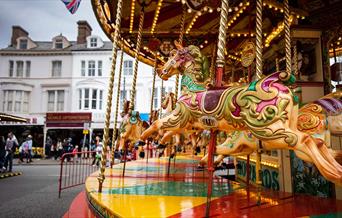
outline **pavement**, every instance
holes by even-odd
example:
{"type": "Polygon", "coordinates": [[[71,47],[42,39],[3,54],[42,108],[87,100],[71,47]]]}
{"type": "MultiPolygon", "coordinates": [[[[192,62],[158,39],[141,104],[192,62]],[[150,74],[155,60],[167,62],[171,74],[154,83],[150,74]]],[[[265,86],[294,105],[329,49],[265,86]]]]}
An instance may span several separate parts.
{"type": "Polygon", "coordinates": [[[25,161],[21,163],[19,163],[19,159],[14,159],[13,161],[13,165],[18,166],[18,165],[22,166],[39,165],[60,165],[60,161],[59,159],[55,160],[54,158],[47,159],[41,158],[32,158],[33,162],[29,163],[26,163],[25,161]]]}
{"type": "MultiPolygon", "coordinates": [[[[20,165],[16,164],[12,167],[14,172],[22,172],[23,175],[0,179],[0,217],[12,218],[47,218],[62,217],[69,208],[70,204],[77,194],[84,190],[84,186],[82,185],[64,190],[60,199],[58,196],[59,161],[52,159],[34,159],[32,163],[27,164],[25,163],[20,165]]],[[[17,159],[13,162],[17,163],[17,159]]]]}

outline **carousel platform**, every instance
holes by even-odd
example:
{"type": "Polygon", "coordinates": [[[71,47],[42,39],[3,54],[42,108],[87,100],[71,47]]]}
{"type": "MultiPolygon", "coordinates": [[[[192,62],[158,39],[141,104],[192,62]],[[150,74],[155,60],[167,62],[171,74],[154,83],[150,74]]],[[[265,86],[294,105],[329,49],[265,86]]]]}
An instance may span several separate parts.
{"type": "MultiPolygon", "coordinates": [[[[123,164],[116,165],[111,169],[106,169],[105,175],[106,177],[103,187],[103,192],[98,194],[98,187],[97,172],[88,177],[85,185],[86,189],[84,197],[89,206],[98,217],[205,217],[207,187],[208,179],[206,171],[201,171],[195,170],[198,160],[188,156],[177,156],[176,162],[172,162],[169,174],[167,174],[168,162],[168,158],[150,159],[146,164],[146,160],[142,160],[127,162],[125,177],[122,177],[122,172],[123,164]]],[[[210,215],[212,217],[328,217],[338,217],[342,216],[342,201],[331,199],[300,195],[294,195],[287,193],[264,190],[261,192],[262,200],[261,205],[257,205],[257,193],[255,188],[251,187],[247,187],[242,183],[227,180],[217,176],[214,179],[210,215]]]]}

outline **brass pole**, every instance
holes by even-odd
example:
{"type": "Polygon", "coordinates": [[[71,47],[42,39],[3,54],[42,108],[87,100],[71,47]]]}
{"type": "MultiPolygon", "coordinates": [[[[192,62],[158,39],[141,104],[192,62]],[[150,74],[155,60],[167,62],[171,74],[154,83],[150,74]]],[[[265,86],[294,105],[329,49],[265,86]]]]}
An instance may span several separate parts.
{"type": "Polygon", "coordinates": [[[151,117],[152,119],[153,105],[154,103],[155,85],[157,70],[157,55],[155,55],[154,71],[153,77],[152,88],[151,98],[150,111],[150,124],[152,124],[152,120],[151,117]]]}
{"type": "MultiPolygon", "coordinates": [[[[164,80],[161,80],[161,102],[162,104],[163,92],[162,92],[164,85],[164,80]]],[[[162,107],[160,107],[160,112],[159,117],[162,118],[162,107]]]]}
{"type": "Polygon", "coordinates": [[[263,63],[262,58],[262,49],[263,51],[262,44],[262,8],[263,10],[262,4],[262,0],[257,0],[256,3],[256,73],[257,79],[260,79],[262,76],[262,67],[263,63]]]}
{"type": "Polygon", "coordinates": [[[102,149],[101,161],[100,172],[98,177],[99,185],[98,192],[102,192],[102,186],[105,178],[104,174],[106,162],[106,158],[107,148],[109,137],[109,132],[110,120],[112,103],[112,99],[114,82],[116,63],[117,54],[119,37],[119,32],[121,25],[122,2],[124,2],[122,0],[118,0],[117,6],[116,17],[115,26],[115,30],[113,35],[113,39],[112,60],[110,78],[108,90],[107,101],[106,115],[104,131],[102,149]]]}
{"type": "Polygon", "coordinates": [[[117,125],[117,120],[118,116],[120,95],[121,81],[122,70],[123,62],[123,54],[124,54],[123,50],[121,50],[120,65],[118,79],[117,89],[116,98],[116,106],[114,118],[113,132],[112,141],[112,155],[111,168],[114,164],[114,162],[115,156],[114,158],[115,150],[115,142],[117,135],[116,127],[117,125]]]}
{"type": "Polygon", "coordinates": [[[138,68],[138,58],[140,51],[141,44],[142,38],[142,34],[144,18],[144,7],[143,5],[140,14],[139,27],[138,31],[137,42],[135,51],[135,55],[134,70],[133,75],[132,86],[130,96],[130,111],[133,111],[134,109],[135,103],[136,87],[138,68]]]}
{"type": "MultiPolygon", "coordinates": [[[[222,79],[224,71],[225,62],[226,34],[226,30],[227,32],[226,26],[228,18],[228,8],[229,10],[228,0],[221,0],[221,7],[220,22],[218,40],[217,50],[216,65],[216,72],[215,85],[219,87],[222,85],[222,79]]],[[[209,145],[208,154],[208,171],[209,177],[207,193],[206,212],[206,217],[210,217],[210,204],[212,192],[213,178],[213,173],[214,169],[213,164],[213,158],[215,150],[216,144],[217,135],[215,131],[211,129],[211,137],[209,145]]]]}
{"type": "Polygon", "coordinates": [[[297,79],[299,79],[298,68],[298,60],[297,47],[295,44],[293,47],[293,51],[294,67],[294,73],[297,79]]]}
{"type": "MultiPolygon", "coordinates": [[[[262,44],[262,0],[257,0],[256,5],[256,75],[259,80],[262,76],[262,69],[263,65],[262,54],[263,51],[262,44]]],[[[260,197],[261,188],[261,184],[262,184],[260,179],[261,167],[261,153],[260,146],[261,148],[261,143],[259,140],[259,148],[256,153],[256,175],[257,195],[257,204],[260,205],[261,201],[261,195],[260,197]]]]}
{"type": "MultiPolygon", "coordinates": [[[[178,41],[181,45],[183,43],[184,27],[185,23],[186,9],[184,5],[182,5],[183,15],[182,13],[181,22],[181,27],[178,41]]],[[[179,82],[180,76],[179,74],[176,75],[175,88],[175,99],[179,99],[178,98],[179,82]]]]}
{"type": "Polygon", "coordinates": [[[289,6],[289,2],[288,0],[284,0],[284,19],[285,42],[285,50],[286,68],[286,75],[284,79],[283,77],[283,80],[287,80],[290,78],[291,74],[291,44],[290,25],[290,15],[289,6]]]}
{"type": "Polygon", "coordinates": [[[279,72],[280,71],[279,62],[279,58],[277,58],[275,59],[276,65],[276,72],[279,72]]]}

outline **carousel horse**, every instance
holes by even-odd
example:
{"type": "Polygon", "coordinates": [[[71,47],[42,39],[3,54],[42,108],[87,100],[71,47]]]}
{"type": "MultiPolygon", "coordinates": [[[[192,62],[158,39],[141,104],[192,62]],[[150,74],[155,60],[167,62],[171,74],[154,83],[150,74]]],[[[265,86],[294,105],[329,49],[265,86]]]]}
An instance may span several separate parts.
{"type": "MultiPolygon", "coordinates": [[[[330,148],[331,142],[330,137],[331,133],[336,134],[342,134],[342,92],[336,92],[325,96],[313,102],[303,105],[299,110],[297,125],[298,130],[311,135],[313,138],[323,140],[327,147],[323,146],[318,149],[330,149],[327,151],[322,151],[322,155],[328,152],[340,163],[342,162],[342,156],[341,152],[335,151],[330,148]]],[[[230,138],[229,136],[225,142],[217,146],[215,152],[218,156],[215,160],[214,164],[217,165],[223,160],[225,156],[230,155],[236,156],[241,155],[249,154],[251,150],[253,151],[258,145],[258,141],[250,132],[240,131],[234,131],[230,138]]],[[[207,154],[200,160],[200,167],[207,163],[207,154]]]]}
{"type": "MultiPolygon", "coordinates": [[[[201,129],[210,129],[228,132],[235,130],[244,131],[249,131],[253,136],[262,141],[263,149],[269,150],[276,149],[287,149],[295,151],[297,156],[305,161],[314,163],[324,177],[329,180],[338,184],[342,184],[342,167],[329,152],[326,152],[327,148],[323,140],[313,138],[310,134],[301,131],[297,129],[299,107],[298,100],[286,85],[295,82],[294,76],[285,72],[276,72],[248,85],[229,87],[218,89],[206,90],[206,82],[209,77],[208,65],[205,57],[201,53],[198,47],[191,45],[184,48],[179,44],[176,43],[177,50],[172,51],[169,59],[158,72],[159,76],[165,80],[174,75],[182,73],[182,77],[181,84],[184,88],[185,92],[178,101],[175,109],[171,114],[156,121],[147,129],[143,132],[140,138],[139,145],[143,145],[146,138],[153,133],[160,129],[174,131],[178,131],[182,129],[189,129],[190,127],[201,129]]],[[[251,149],[256,150],[259,146],[251,149]]]]}
{"type": "Polygon", "coordinates": [[[127,150],[132,152],[134,151],[133,147],[135,142],[139,140],[140,136],[144,130],[146,130],[149,125],[146,121],[141,120],[139,113],[139,112],[129,110],[129,106],[130,102],[126,101],[124,104],[124,109],[122,113],[121,112],[122,119],[121,126],[120,124],[119,131],[119,136],[117,141],[116,148],[117,152],[118,151],[120,147],[124,151],[127,147],[127,150]]]}

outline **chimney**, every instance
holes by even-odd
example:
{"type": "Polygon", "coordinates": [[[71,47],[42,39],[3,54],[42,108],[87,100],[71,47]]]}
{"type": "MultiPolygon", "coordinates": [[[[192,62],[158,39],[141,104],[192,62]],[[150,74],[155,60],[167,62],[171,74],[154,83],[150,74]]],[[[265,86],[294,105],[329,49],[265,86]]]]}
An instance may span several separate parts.
{"type": "Polygon", "coordinates": [[[20,26],[12,26],[12,33],[11,42],[11,46],[16,47],[17,42],[17,38],[24,36],[28,37],[27,36],[30,34],[20,26]]]}
{"type": "Polygon", "coordinates": [[[77,22],[78,26],[78,33],[77,40],[77,44],[82,44],[86,43],[86,37],[90,36],[91,34],[92,29],[90,25],[89,25],[87,21],[83,20],[77,22]]]}

